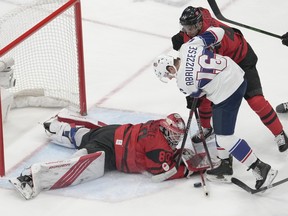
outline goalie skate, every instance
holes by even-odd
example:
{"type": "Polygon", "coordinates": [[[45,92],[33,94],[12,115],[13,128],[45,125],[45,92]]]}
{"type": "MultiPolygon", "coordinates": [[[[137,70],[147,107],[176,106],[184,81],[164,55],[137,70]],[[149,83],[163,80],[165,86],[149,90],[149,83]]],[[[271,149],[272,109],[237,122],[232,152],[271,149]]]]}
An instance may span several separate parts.
{"type": "Polygon", "coordinates": [[[33,194],[33,190],[29,184],[25,183],[19,181],[18,178],[11,178],[13,179],[9,179],[9,181],[13,186],[16,190],[17,191],[19,192],[21,196],[25,198],[27,200],[31,199],[33,194]]]}

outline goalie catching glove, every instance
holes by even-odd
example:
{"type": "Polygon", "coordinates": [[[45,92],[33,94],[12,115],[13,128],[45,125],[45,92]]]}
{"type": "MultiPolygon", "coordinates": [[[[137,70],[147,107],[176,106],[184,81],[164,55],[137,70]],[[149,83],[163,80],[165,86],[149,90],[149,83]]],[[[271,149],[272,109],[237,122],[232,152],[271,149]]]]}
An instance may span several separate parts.
{"type": "Polygon", "coordinates": [[[204,97],[196,98],[190,96],[186,96],[186,100],[187,104],[186,107],[189,109],[191,109],[192,105],[194,100],[197,100],[196,108],[198,108],[199,107],[201,102],[202,102],[203,98],[204,97]]]}
{"type": "Polygon", "coordinates": [[[191,149],[184,149],[182,155],[182,160],[185,165],[186,169],[185,170],[185,174],[184,174],[186,178],[190,178],[191,176],[192,174],[193,176],[194,171],[189,169],[188,163],[187,162],[191,160],[195,154],[191,149]]]}
{"type": "MultiPolygon", "coordinates": [[[[195,155],[195,153],[190,149],[184,148],[182,154],[181,158],[181,162],[185,165],[184,174],[185,177],[189,178],[194,172],[193,170],[189,169],[189,165],[187,164],[191,164],[187,161],[190,161],[195,155]]],[[[180,153],[180,149],[179,148],[175,154],[175,159],[173,160],[178,161],[179,153],[180,153]]]]}

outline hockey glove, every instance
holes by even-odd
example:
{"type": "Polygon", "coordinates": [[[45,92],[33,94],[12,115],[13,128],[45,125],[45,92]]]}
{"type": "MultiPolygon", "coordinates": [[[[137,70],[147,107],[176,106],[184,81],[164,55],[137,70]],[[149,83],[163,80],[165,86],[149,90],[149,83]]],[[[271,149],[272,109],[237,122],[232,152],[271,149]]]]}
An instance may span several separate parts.
{"type": "Polygon", "coordinates": [[[285,34],[281,36],[282,44],[288,46],[288,32],[286,33],[285,34]]]}
{"type": "MultiPolygon", "coordinates": [[[[181,156],[181,161],[183,162],[187,160],[188,160],[194,156],[192,155],[196,155],[195,154],[191,149],[184,148],[182,153],[181,156]]],[[[180,153],[180,149],[176,149],[173,156],[174,161],[177,161],[180,153]]]]}
{"type": "MultiPolygon", "coordinates": [[[[189,96],[186,96],[186,100],[187,104],[186,107],[189,109],[191,109],[193,101],[196,99],[194,98],[189,96]]],[[[201,98],[195,98],[197,99],[198,99],[196,107],[197,109],[199,107],[202,100],[201,98]]]]}
{"type": "Polygon", "coordinates": [[[184,35],[183,37],[184,32],[181,31],[172,37],[172,41],[173,49],[178,51],[181,47],[184,42],[184,35]]]}

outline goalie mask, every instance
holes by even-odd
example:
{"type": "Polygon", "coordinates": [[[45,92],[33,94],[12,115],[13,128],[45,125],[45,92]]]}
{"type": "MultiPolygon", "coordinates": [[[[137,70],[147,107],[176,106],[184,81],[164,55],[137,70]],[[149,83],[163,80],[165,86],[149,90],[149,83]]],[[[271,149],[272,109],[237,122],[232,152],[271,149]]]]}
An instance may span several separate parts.
{"type": "Polygon", "coordinates": [[[162,82],[167,83],[170,79],[174,78],[176,74],[172,74],[167,70],[168,66],[174,67],[175,69],[175,71],[177,71],[174,65],[174,59],[172,56],[166,55],[159,55],[154,61],[153,65],[154,71],[156,75],[162,82]]]}
{"type": "Polygon", "coordinates": [[[160,123],[160,129],[166,139],[171,147],[174,149],[175,149],[178,144],[183,137],[184,136],[185,128],[185,123],[181,116],[180,115],[176,113],[172,113],[166,117],[166,119],[161,120],[160,123]]]}

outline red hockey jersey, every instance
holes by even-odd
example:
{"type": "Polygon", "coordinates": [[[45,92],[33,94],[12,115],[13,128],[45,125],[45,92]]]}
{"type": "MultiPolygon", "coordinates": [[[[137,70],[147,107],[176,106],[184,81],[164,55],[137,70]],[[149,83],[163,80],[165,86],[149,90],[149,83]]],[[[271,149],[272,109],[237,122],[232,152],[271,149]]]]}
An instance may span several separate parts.
{"type": "MultiPolygon", "coordinates": [[[[176,164],[174,157],[174,151],[169,145],[166,139],[163,134],[159,128],[159,124],[160,120],[156,120],[152,121],[149,121],[143,124],[143,123],[134,125],[128,124],[123,125],[116,129],[115,134],[114,142],[115,146],[116,162],[116,166],[118,171],[129,173],[141,173],[147,171],[153,174],[159,174],[169,170],[173,168],[176,164]]],[[[184,165],[180,165],[176,174],[169,179],[181,178],[184,177],[185,167],[184,165]]]]}

